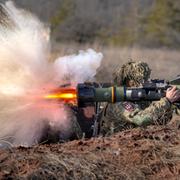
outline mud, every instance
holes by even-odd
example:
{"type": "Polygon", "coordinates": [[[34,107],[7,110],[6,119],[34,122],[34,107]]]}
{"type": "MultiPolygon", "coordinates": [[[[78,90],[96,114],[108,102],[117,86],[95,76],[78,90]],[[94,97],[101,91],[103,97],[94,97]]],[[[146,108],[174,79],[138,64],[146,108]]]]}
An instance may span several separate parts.
{"type": "Polygon", "coordinates": [[[139,128],[118,133],[112,136],[103,138],[104,137],[93,138],[86,140],[71,141],[67,143],[61,144],[40,145],[29,148],[21,147],[13,148],[6,150],[0,150],[0,179],[78,179],[123,179],[176,179],[180,178],[180,119],[176,117],[169,125],[156,127],[157,126],[149,126],[148,128],[144,129],[139,128]]]}

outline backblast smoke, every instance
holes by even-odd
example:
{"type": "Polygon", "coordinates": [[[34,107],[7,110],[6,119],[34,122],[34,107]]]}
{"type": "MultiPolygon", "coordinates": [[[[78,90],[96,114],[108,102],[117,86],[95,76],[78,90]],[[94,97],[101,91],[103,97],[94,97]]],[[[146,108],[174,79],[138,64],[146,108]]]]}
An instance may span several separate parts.
{"type": "Polygon", "coordinates": [[[4,5],[0,4],[0,143],[4,145],[8,144],[17,145],[23,145],[30,146],[38,142],[47,127],[49,127],[53,130],[57,130],[66,134],[70,133],[71,129],[71,116],[68,112],[63,104],[44,100],[42,97],[53,89],[64,83],[71,83],[72,85],[92,79],[96,73],[97,68],[101,65],[102,53],[97,53],[93,50],[81,51],[76,55],[61,57],[56,60],[52,63],[48,62],[48,58],[50,53],[50,48],[49,35],[50,31],[38,18],[22,9],[17,9],[11,1],[9,1],[4,5]]]}

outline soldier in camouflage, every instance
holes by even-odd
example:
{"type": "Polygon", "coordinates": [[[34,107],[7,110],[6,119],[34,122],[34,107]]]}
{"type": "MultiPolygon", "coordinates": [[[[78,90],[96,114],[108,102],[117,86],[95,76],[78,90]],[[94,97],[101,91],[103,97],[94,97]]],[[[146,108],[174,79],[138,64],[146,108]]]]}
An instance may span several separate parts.
{"type": "MultiPolygon", "coordinates": [[[[180,99],[180,91],[173,87],[172,89],[168,89],[165,97],[159,101],[155,102],[133,102],[135,103],[129,102],[122,102],[113,104],[109,103],[103,111],[100,123],[100,134],[106,136],[126,129],[133,128],[139,126],[146,126],[152,124],[162,125],[167,123],[171,120],[172,116],[172,103],[179,99],[180,99]]],[[[120,68],[118,67],[116,71],[115,71],[113,75],[114,79],[114,83],[118,86],[124,85],[130,87],[136,87],[140,86],[143,82],[148,80],[150,78],[151,70],[147,63],[141,62],[134,62],[132,61],[125,64],[120,68]]]]}

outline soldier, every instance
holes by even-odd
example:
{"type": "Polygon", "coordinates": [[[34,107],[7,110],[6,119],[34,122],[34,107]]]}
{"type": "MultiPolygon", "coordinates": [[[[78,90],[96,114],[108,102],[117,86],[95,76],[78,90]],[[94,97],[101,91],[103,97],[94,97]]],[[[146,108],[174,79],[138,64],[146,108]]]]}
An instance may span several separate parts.
{"type": "MultiPolygon", "coordinates": [[[[103,111],[101,119],[100,130],[100,134],[105,135],[109,135],[119,131],[140,126],[146,126],[151,124],[155,124],[160,125],[165,124],[171,120],[173,111],[172,108],[172,103],[180,99],[180,91],[173,87],[172,89],[168,89],[166,93],[166,97],[160,99],[160,101],[154,102],[139,102],[135,103],[129,102],[122,102],[113,104],[109,103],[103,111]]],[[[141,62],[134,62],[132,61],[125,64],[120,68],[118,67],[116,71],[115,71],[113,75],[114,79],[114,83],[118,86],[124,85],[128,87],[136,87],[140,86],[143,82],[148,80],[150,78],[151,70],[147,63],[141,62]]]]}

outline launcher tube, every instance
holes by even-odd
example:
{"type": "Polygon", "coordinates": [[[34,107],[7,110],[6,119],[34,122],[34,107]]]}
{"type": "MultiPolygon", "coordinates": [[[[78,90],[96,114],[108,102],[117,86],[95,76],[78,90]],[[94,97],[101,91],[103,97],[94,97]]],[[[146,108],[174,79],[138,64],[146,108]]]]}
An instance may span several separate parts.
{"type": "MultiPolygon", "coordinates": [[[[102,88],[96,88],[92,86],[88,86],[84,84],[79,84],[77,88],[77,93],[78,105],[80,106],[84,106],[84,104],[96,102],[105,102],[114,103],[123,101],[127,100],[128,101],[154,101],[159,100],[163,97],[165,97],[166,91],[167,88],[171,86],[169,86],[165,87],[164,89],[160,88],[158,89],[157,87],[156,89],[141,87],[143,88],[127,88],[124,86],[118,87],[114,86],[102,88]]],[[[177,85],[177,88],[180,89],[180,85],[177,85]]]]}

